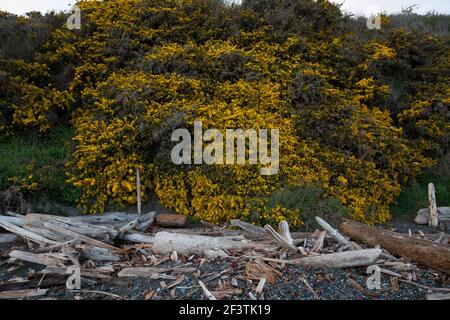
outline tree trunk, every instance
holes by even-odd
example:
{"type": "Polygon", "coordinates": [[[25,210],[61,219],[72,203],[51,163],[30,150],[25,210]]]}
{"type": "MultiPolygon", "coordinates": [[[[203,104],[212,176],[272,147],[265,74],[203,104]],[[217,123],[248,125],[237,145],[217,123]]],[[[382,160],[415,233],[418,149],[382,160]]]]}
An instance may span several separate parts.
{"type": "Polygon", "coordinates": [[[340,229],[348,236],[354,240],[362,242],[372,246],[379,245],[395,255],[407,257],[419,263],[444,272],[450,274],[450,246],[434,243],[429,241],[416,238],[369,226],[352,221],[347,221],[341,224],[340,229]]]}

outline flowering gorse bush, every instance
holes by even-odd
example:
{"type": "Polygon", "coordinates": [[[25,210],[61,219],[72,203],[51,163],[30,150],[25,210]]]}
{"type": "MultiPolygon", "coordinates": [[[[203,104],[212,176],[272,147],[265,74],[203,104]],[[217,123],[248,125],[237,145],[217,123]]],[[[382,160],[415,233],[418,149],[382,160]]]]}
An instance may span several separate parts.
{"type": "Polygon", "coordinates": [[[102,213],[108,204],[130,205],[136,202],[135,168],[140,168],[144,201],[153,191],[163,205],[179,213],[214,222],[240,218],[259,223],[274,223],[287,219],[294,227],[302,224],[302,211],[269,203],[269,196],[282,188],[315,185],[347,207],[352,218],[368,223],[385,222],[390,218],[389,206],[401,192],[401,183],[435,163],[428,151],[442,152],[449,135],[448,102],[448,78],[439,74],[435,63],[448,67],[448,50],[445,58],[432,54],[415,63],[409,51],[422,42],[447,49],[449,44],[433,38],[387,28],[365,39],[342,27],[345,21],[338,8],[327,1],[293,1],[288,8],[276,1],[244,1],[242,6],[227,6],[212,0],[153,1],[135,0],[81,1],[82,26],[80,30],[56,29],[39,57],[47,69],[64,78],[60,90],[49,87],[28,88],[21,98],[26,107],[18,111],[11,103],[7,112],[12,113],[12,123],[46,130],[51,124],[46,113],[54,108],[62,111],[75,130],[73,157],[66,165],[70,183],[82,190],[79,204],[89,213],[102,213]],[[280,129],[280,171],[274,176],[260,176],[260,165],[174,165],[170,160],[171,132],[179,127],[193,131],[194,121],[201,121],[205,129],[280,129]],[[292,14],[304,15],[303,23],[306,33],[294,26],[292,14]],[[401,104],[394,82],[403,82],[401,104]],[[266,2],[272,9],[272,16],[263,9],[266,2]],[[399,68],[410,74],[400,79],[399,68]]]}

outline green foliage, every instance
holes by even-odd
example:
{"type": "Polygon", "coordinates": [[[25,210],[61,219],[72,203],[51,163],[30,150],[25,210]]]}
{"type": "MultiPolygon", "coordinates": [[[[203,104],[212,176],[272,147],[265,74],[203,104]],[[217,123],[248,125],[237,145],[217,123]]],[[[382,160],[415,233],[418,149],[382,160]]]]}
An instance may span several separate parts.
{"type": "Polygon", "coordinates": [[[318,216],[335,225],[339,225],[343,218],[349,218],[349,209],[340,204],[338,199],[330,197],[323,193],[320,186],[309,185],[295,188],[285,188],[274,193],[269,198],[269,206],[273,208],[280,206],[287,208],[290,210],[298,210],[304,222],[306,229],[314,230],[315,226],[316,226],[315,217],[318,216]]]}
{"type": "Polygon", "coordinates": [[[12,185],[18,187],[29,199],[38,198],[43,196],[51,198],[62,203],[71,204],[75,203],[79,196],[78,190],[65,182],[66,178],[65,173],[65,162],[70,155],[72,147],[72,142],[73,130],[66,127],[59,127],[51,130],[46,136],[31,134],[23,134],[10,137],[3,137],[0,141],[0,190],[6,189],[12,185]]]}

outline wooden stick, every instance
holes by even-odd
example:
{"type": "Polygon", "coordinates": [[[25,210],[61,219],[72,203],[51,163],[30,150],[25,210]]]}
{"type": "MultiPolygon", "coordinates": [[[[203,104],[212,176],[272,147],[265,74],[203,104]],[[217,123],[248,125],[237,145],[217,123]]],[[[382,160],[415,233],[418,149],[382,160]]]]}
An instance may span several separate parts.
{"type": "Polygon", "coordinates": [[[437,227],[439,224],[437,208],[435,192],[435,188],[433,183],[429,183],[428,186],[429,209],[429,225],[433,227],[437,227]]]}
{"type": "Polygon", "coordinates": [[[339,243],[343,245],[349,245],[352,243],[344,237],[335,229],[321,218],[316,216],[315,218],[318,224],[326,231],[339,243]]]}
{"type": "Polygon", "coordinates": [[[209,291],[201,280],[199,280],[198,283],[202,289],[204,293],[209,300],[217,300],[217,298],[209,291]]]}
{"type": "Polygon", "coordinates": [[[265,278],[261,278],[259,283],[258,284],[258,285],[255,290],[256,293],[260,294],[262,292],[266,282],[266,279],[265,278]]]}
{"type": "Polygon", "coordinates": [[[138,214],[141,214],[141,186],[140,175],[140,171],[139,167],[137,167],[136,172],[136,179],[137,201],[137,208],[138,214]]]}

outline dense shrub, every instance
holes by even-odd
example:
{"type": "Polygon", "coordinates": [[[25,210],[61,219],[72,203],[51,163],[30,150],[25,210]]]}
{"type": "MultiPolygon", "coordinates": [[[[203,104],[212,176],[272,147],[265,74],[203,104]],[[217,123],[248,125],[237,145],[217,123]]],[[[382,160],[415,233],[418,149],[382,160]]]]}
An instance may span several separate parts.
{"type": "Polygon", "coordinates": [[[75,130],[75,146],[67,168],[70,183],[81,189],[80,205],[90,213],[101,213],[109,203],[127,205],[135,203],[135,171],[138,166],[142,172],[144,200],[154,191],[163,205],[180,213],[216,222],[238,217],[259,223],[274,223],[286,218],[294,226],[302,225],[302,209],[285,202],[286,197],[296,198],[295,190],[319,188],[320,198],[335,199],[340,203],[329,207],[367,223],[384,222],[390,218],[389,206],[401,192],[401,183],[415,176],[448,151],[449,121],[448,41],[426,34],[408,31],[388,24],[380,31],[359,30],[336,6],[325,0],[246,0],[240,5],[230,5],[214,0],[150,1],[138,0],[80,1],[83,17],[81,30],[56,29],[33,63],[24,63],[19,71],[11,71],[11,61],[7,60],[0,71],[0,81],[9,84],[0,96],[0,120],[5,130],[48,130],[57,119],[69,123],[75,130]],[[260,176],[260,165],[175,165],[170,161],[171,133],[175,128],[186,128],[192,132],[194,121],[202,121],[204,129],[240,129],[276,128],[280,130],[280,170],[276,176],[260,176]],[[276,198],[280,191],[288,196],[276,198]]]}

